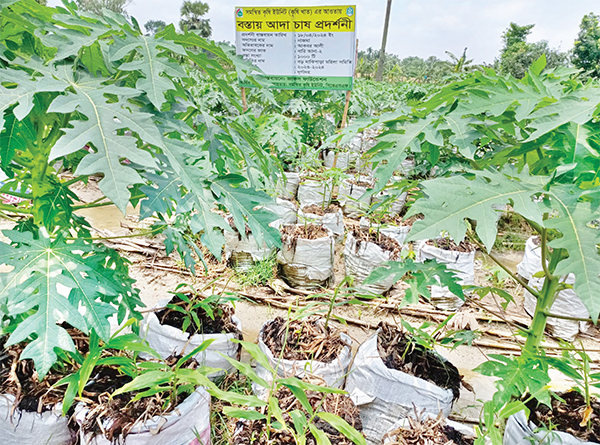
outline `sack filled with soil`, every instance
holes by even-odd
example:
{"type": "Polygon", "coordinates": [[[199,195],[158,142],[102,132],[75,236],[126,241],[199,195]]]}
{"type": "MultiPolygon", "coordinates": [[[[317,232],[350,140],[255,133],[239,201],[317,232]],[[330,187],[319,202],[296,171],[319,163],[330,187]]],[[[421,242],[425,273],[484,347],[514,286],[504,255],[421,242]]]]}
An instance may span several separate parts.
{"type": "MultiPolygon", "coordinates": [[[[194,308],[195,318],[190,312],[188,316],[173,308],[167,308],[168,303],[184,310],[189,304],[176,295],[170,299],[162,300],[146,315],[141,323],[140,334],[163,359],[173,356],[182,356],[193,350],[207,340],[214,340],[206,349],[200,352],[193,357],[200,365],[209,367],[218,368],[224,370],[210,375],[213,379],[232,369],[231,365],[221,354],[234,358],[238,358],[240,351],[240,345],[231,341],[235,339],[242,339],[241,326],[241,321],[234,315],[235,311],[232,305],[227,302],[210,308],[213,312],[212,316],[202,307],[194,308]],[[200,322],[199,327],[196,320],[200,322]]],[[[192,294],[188,294],[188,298],[193,298],[192,294]]],[[[150,358],[143,354],[143,358],[150,358]]]]}
{"type": "MultiPolygon", "coordinates": [[[[198,388],[189,395],[184,393],[178,395],[176,403],[165,408],[165,402],[159,394],[135,400],[136,392],[122,393],[110,398],[110,395],[130,381],[130,377],[119,373],[115,368],[105,366],[96,368],[86,388],[86,401],[77,405],[75,412],[75,420],[79,428],[80,445],[111,445],[116,444],[132,445],[195,444],[200,437],[203,443],[210,443],[210,395],[202,388],[198,388]]],[[[191,359],[185,367],[194,367],[198,364],[191,359]]]]}
{"type": "Polygon", "coordinates": [[[453,401],[458,398],[461,379],[457,368],[434,351],[426,349],[413,341],[399,329],[388,324],[381,323],[377,332],[360,346],[347,379],[346,389],[355,403],[361,408],[361,417],[365,434],[371,442],[380,444],[383,437],[398,420],[409,416],[415,408],[437,416],[441,411],[445,417],[450,414],[453,401]]]}
{"type": "Polygon", "coordinates": [[[276,186],[276,192],[278,197],[290,200],[296,199],[296,197],[300,181],[300,177],[299,173],[295,172],[284,172],[282,176],[279,177],[276,186]]]}
{"type": "Polygon", "coordinates": [[[315,179],[308,178],[301,181],[298,188],[297,199],[301,208],[312,205],[327,206],[331,203],[332,191],[333,186],[331,180],[324,181],[315,179]]]}
{"type": "Polygon", "coordinates": [[[258,261],[262,261],[274,253],[275,249],[268,246],[264,243],[260,246],[247,225],[243,237],[235,226],[231,216],[226,219],[234,231],[224,230],[225,244],[225,259],[235,268],[242,271],[247,270],[258,261]]]}
{"type": "MultiPolygon", "coordinates": [[[[32,445],[47,444],[66,445],[75,444],[76,434],[69,429],[67,417],[62,415],[63,402],[66,386],[54,387],[52,386],[78,369],[75,361],[55,365],[41,381],[34,367],[33,361],[29,359],[19,360],[26,343],[5,347],[8,336],[1,336],[0,341],[0,437],[2,445],[32,445]]],[[[77,329],[66,327],[67,331],[73,340],[75,347],[80,353],[85,354],[89,347],[89,337],[77,329]]]]}
{"type": "Polygon", "coordinates": [[[298,223],[303,224],[309,223],[312,224],[320,225],[330,230],[337,238],[343,236],[345,229],[343,215],[341,208],[336,205],[332,204],[324,208],[318,205],[313,205],[305,207],[298,212],[298,223]]]}
{"type": "Polygon", "coordinates": [[[277,260],[280,265],[280,275],[290,286],[305,289],[313,289],[327,286],[333,276],[334,268],[334,237],[332,232],[324,227],[314,224],[301,224],[299,225],[286,225],[281,228],[281,234],[282,246],[277,255],[277,260]]]}
{"type": "Polygon", "coordinates": [[[338,199],[342,206],[342,209],[345,215],[351,218],[358,218],[366,212],[371,204],[372,197],[366,193],[368,190],[373,187],[373,180],[369,177],[361,177],[357,179],[352,178],[343,180],[338,190],[338,199]]]}
{"type": "MultiPolygon", "coordinates": [[[[248,420],[243,419],[236,423],[232,445],[251,445],[296,444],[292,434],[284,430],[277,430],[272,427],[269,431],[266,419],[248,420]]],[[[313,410],[332,413],[339,416],[355,429],[360,432],[362,428],[358,409],[346,394],[336,394],[313,391],[306,391],[307,398],[313,410]]],[[[299,401],[287,387],[281,387],[274,393],[283,414],[283,420],[293,429],[294,421],[290,413],[294,412],[304,416],[307,420],[311,417],[299,401]]],[[[315,416],[313,420],[314,425],[326,434],[331,444],[336,445],[354,445],[353,441],[347,438],[327,422],[315,416]]],[[[316,440],[310,431],[305,436],[307,445],[317,445],[316,440]]],[[[278,420],[271,418],[269,424],[273,425],[278,420]]],[[[267,414],[266,408],[260,408],[261,413],[267,414]]]]}
{"type": "Polygon", "coordinates": [[[597,398],[592,398],[590,407],[589,422],[585,422],[587,405],[584,398],[579,392],[569,391],[552,398],[552,406],[550,407],[532,400],[526,404],[530,411],[528,418],[523,410],[513,415],[508,419],[505,431],[504,445],[515,445],[535,443],[542,443],[550,445],[578,445],[600,443],[600,403],[597,398]]]}
{"type": "MultiPolygon", "coordinates": [[[[331,326],[325,327],[325,323],[319,316],[301,320],[287,321],[281,317],[265,322],[260,331],[258,341],[259,348],[263,351],[272,367],[277,370],[279,377],[288,377],[293,376],[302,378],[306,375],[315,375],[323,379],[328,386],[342,388],[351,360],[351,351],[352,341],[350,337],[331,326]]],[[[256,373],[267,381],[273,380],[270,372],[258,363],[256,373]]],[[[264,391],[255,384],[252,389],[259,394],[264,391]]]]}
{"type": "Polygon", "coordinates": [[[395,282],[394,277],[390,277],[379,282],[366,285],[362,284],[365,279],[370,275],[372,271],[388,261],[394,261],[400,259],[402,247],[397,241],[380,232],[364,228],[360,228],[348,233],[344,248],[344,258],[346,271],[346,275],[354,277],[354,286],[358,293],[373,295],[381,295],[390,289],[395,282]]]}
{"type": "MultiPolygon", "coordinates": [[[[463,241],[458,245],[452,240],[448,238],[441,238],[434,240],[422,241],[417,248],[417,261],[424,261],[433,259],[440,263],[445,264],[459,279],[459,284],[464,285],[472,285],[474,282],[474,261],[476,248],[471,244],[463,241]]],[[[453,311],[457,310],[464,305],[464,300],[450,292],[446,286],[439,286],[433,285],[431,288],[431,297],[430,301],[436,308],[444,310],[453,311]]]]}

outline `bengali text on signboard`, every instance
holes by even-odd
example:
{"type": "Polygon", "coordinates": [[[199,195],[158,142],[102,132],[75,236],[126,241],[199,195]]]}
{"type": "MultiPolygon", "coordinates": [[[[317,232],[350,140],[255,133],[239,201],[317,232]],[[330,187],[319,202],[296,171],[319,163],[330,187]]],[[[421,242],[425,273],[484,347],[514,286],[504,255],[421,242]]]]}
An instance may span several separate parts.
{"type": "MultiPolygon", "coordinates": [[[[237,54],[254,63],[266,74],[262,77],[270,82],[275,88],[290,89],[308,89],[351,90],[355,65],[356,43],[355,33],[356,23],[356,6],[340,6],[296,7],[235,7],[236,29],[236,46],[237,54]]],[[[249,87],[253,84],[241,82],[241,86],[249,87]]]]}

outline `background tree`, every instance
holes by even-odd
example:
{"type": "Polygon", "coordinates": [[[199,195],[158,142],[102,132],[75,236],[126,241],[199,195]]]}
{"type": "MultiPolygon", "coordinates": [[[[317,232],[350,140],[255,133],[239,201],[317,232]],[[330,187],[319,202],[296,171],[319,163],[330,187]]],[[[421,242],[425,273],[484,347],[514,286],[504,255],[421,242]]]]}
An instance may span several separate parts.
{"type": "Polygon", "coordinates": [[[166,23],[164,21],[160,20],[148,20],[144,25],[145,30],[146,28],[147,34],[148,35],[154,35],[159,32],[166,27],[166,23]]]}
{"type": "Polygon", "coordinates": [[[551,69],[560,66],[564,66],[568,64],[568,55],[555,49],[550,48],[547,41],[543,40],[535,43],[528,43],[527,38],[535,24],[520,26],[512,21],[509,26],[502,36],[503,44],[499,60],[496,67],[505,73],[509,73],[517,78],[523,78],[531,65],[535,61],[545,54],[547,63],[546,68],[551,69]]]}
{"type": "Polygon", "coordinates": [[[600,16],[591,13],[584,16],[581,22],[578,37],[574,44],[573,55],[572,61],[575,67],[585,70],[587,75],[598,78],[600,77],[600,24],[599,22],[600,16]]]}
{"type": "Polygon", "coordinates": [[[178,26],[183,30],[197,30],[201,36],[206,38],[210,37],[212,31],[211,28],[209,19],[202,19],[201,17],[208,13],[209,9],[209,5],[201,1],[195,1],[185,0],[183,3],[180,11],[181,15],[181,19],[178,26]]]}
{"type": "Polygon", "coordinates": [[[452,70],[453,72],[458,73],[466,72],[470,71],[475,67],[472,65],[473,59],[467,59],[466,55],[467,47],[465,47],[462,56],[459,58],[450,51],[444,51],[450,58],[453,65],[452,70]]]}
{"type": "Polygon", "coordinates": [[[97,14],[101,14],[103,9],[105,8],[117,13],[124,14],[122,15],[128,16],[126,9],[127,6],[132,3],[133,0],[75,0],[80,10],[92,12],[97,14]]]}
{"type": "Polygon", "coordinates": [[[36,0],[36,2],[42,5],[46,6],[47,4],[47,0],[36,0]]]}

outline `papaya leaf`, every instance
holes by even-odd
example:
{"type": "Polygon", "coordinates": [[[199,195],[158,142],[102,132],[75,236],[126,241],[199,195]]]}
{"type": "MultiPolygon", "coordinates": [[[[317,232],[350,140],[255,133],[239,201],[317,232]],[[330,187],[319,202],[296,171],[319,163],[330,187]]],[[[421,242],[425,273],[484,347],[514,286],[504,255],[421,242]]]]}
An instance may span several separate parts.
{"type": "Polygon", "coordinates": [[[510,203],[516,212],[533,221],[540,223],[542,216],[532,198],[543,191],[543,185],[549,178],[510,177],[502,173],[490,172],[481,172],[472,180],[459,176],[429,180],[422,183],[425,198],[418,199],[411,208],[408,216],[424,213],[426,219],[415,222],[409,234],[409,240],[438,238],[441,232],[446,231],[458,243],[464,239],[467,229],[466,218],[476,221],[476,232],[488,250],[492,248],[497,236],[497,223],[500,213],[494,206],[503,206],[510,203]]]}
{"type": "Polygon", "coordinates": [[[558,230],[563,236],[550,241],[549,246],[555,248],[563,248],[567,250],[569,255],[568,259],[559,262],[554,274],[565,276],[572,272],[575,276],[574,290],[587,308],[593,320],[597,320],[600,313],[600,301],[597,297],[597,291],[600,287],[600,255],[597,247],[600,243],[600,231],[590,226],[591,221],[598,218],[598,213],[593,202],[582,202],[578,194],[572,192],[572,187],[566,186],[556,186],[551,189],[552,194],[550,199],[551,207],[557,212],[557,216],[548,219],[543,223],[547,228],[558,230]]]}

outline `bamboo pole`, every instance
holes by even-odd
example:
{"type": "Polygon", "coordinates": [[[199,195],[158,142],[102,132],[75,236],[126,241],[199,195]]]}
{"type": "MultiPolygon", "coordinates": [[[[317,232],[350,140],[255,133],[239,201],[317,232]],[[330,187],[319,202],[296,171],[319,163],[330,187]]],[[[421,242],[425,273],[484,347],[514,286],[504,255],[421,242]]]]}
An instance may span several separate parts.
{"type": "Polygon", "coordinates": [[[241,87],[242,104],[244,114],[247,110],[247,102],[246,91],[245,87],[241,87]]]}

